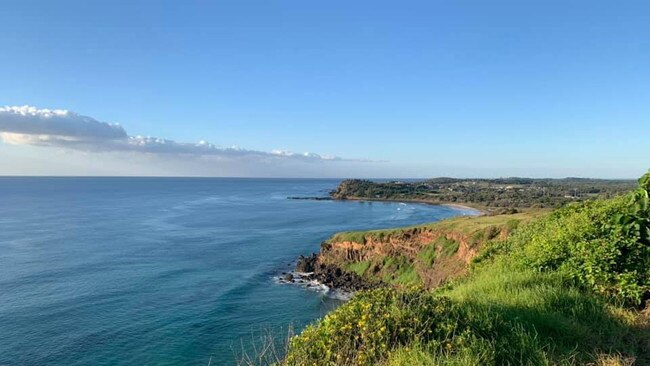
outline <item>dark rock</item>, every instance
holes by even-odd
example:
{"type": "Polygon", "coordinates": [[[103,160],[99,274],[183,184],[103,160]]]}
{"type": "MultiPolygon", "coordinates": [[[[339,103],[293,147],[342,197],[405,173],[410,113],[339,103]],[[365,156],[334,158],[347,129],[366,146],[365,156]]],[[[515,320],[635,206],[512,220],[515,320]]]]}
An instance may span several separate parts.
{"type": "Polygon", "coordinates": [[[284,280],[288,282],[293,282],[294,278],[293,274],[289,273],[286,273],[283,277],[284,280]]]}
{"type": "Polygon", "coordinates": [[[325,201],[332,200],[332,197],[307,197],[289,196],[291,197],[287,197],[287,199],[296,200],[306,200],[325,201]]]}
{"type": "Polygon", "coordinates": [[[309,273],[311,274],[302,278],[317,281],[327,286],[332,289],[337,289],[349,292],[368,289],[380,286],[380,283],[371,283],[360,276],[354,273],[347,272],[336,265],[320,263],[317,254],[313,254],[310,256],[301,256],[296,266],[296,272],[309,273]]]}
{"type": "Polygon", "coordinates": [[[318,256],[315,254],[312,255],[307,257],[301,255],[296,265],[296,271],[299,272],[305,273],[314,272],[316,265],[318,256]]]}

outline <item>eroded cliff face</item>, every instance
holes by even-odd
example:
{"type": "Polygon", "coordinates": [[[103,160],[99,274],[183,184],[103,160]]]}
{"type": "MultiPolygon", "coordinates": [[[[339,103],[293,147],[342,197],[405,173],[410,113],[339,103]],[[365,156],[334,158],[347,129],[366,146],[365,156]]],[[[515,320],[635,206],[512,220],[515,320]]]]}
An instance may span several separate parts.
{"type": "Polygon", "coordinates": [[[323,265],[339,267],[346,271],[353,272],[370,282],[400,285],[416,284],[431,288],[436,287],[449,280],[461,276],[466,273],[469,264],[484,244],[490,241],[504,241],[518,222],[516,216],[505,215],[503,221],[490,217],[491,224],[486,224],[478,217],[465,220],[476,220],[476,226],[463,224],[462,228],[445,222],[426,226],[384,231],[374,231],[354,235],[354,239],[350,239],[343,235],[337,235],[322,244],[318,262],[323,265]]]}
{"type": "MultiPolygon", "coordinates": [[[[330,241],[323,243],[321,249],[322,261],[328,263],[358,262],[378,257],[400,255],[415,256],[424,247],[431,244],[441,237],[457,242],[459,246],[456,256],[462,262],[469,263],[476,254],[480,243],[471,241],[471,236],[465,233],[443,230],[436,230],[428,228],[414,228],[405,230],[401,233],[378,238],[371,235],[365,236],[365,243],[350,241],[330,241]]],[[[508,235],[508,229],[496,227],[495,236],[497,240],[504,240],[508,235]]]]}

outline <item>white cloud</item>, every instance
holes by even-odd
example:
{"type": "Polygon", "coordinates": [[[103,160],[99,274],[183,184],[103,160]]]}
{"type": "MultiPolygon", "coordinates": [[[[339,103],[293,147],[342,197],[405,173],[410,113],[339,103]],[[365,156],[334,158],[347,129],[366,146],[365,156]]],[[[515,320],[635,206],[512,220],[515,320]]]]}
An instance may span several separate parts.
{"type": "Polygon", "coordinates": [[[84,116],[65,110],[38,109],[30,106],[16,106],[12,107],[0,107],[0,131],[7,133],[30,135],[53,136],[63,137],[68,140],[93,140],[122,139],[127,137],[126,131],[118,124],[112,124],[98,121],[90,117],[84,116]]]}
{"type": "Polygon", "coordinates": [[[270,152],[243,149],[238,147],[221,147],[202,140],[196,143],[179,142],[155,137],[129,136],[121,125],[97,121],[96,119],[65,110],[38,109],[31,106],[21,106],[19,107],[0,107],[0,139],[6,143],[18,145],[48,146],[90,152],[125,152],[158,155],[170,155],[208,157],[215,157],[224,159],[247,158],[292,160],[299,161],[363,161],[338,158],[334,156],[311,153],[295,153],[283,150],[274,150],[270,152]]]}

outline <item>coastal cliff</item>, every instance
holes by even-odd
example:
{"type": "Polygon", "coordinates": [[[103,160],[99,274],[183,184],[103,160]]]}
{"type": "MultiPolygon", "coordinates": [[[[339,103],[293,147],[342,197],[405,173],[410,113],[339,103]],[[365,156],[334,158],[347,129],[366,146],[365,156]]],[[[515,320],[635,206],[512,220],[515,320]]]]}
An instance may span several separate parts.
{"type": "Polygon", "coordinates": [[[539,215],[540,211],[519,214],[473,217],[459,217],[435,223],[397,229],[350,232],[339,233],[322,243],[320,253],[307,257],[301,257],[296,268],[298,272],[312,273],[311,278],[329,286],[351,291],[386,285],[395,286],[418,285],[427,288],[435,288],[448,281],[465,274],[469,265],[482,247],[504,241],[521,223],[539,215]]]}

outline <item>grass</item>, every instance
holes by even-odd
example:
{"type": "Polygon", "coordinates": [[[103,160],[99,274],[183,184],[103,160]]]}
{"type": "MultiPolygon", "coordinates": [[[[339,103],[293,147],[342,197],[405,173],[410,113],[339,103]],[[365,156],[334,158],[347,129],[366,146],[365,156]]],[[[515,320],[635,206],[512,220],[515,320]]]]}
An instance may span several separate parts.
{"type": "Polygon", "coordinates": [[[602,298],[574,284],[559,273],[543,273],[522,269],[503,260],[476,270],[471,277],[439,290],[431,292],[412,288],[399,290],[383,289],[361,293],[317,324],[310,327],[290,345],[289,365],[368,365],[381,364],[387,366],[426,365],[580,365],[610,361],[622,365],[633,356],[638,357],[638,365],[644,365],[643,355],[650,351],[644,345],[650,334],[635,324],[636,312],[609,304],[602,298]]]}
{"type": "Polygon", "coordinates": [[[443,352],[436,348],[417,343],[409,347],[405,347],[399,348],[392,352],[384,363],[385,366],[411,366],[415,365],[424,366],[436,366],[447,365],[451,366],[462,365],[480,365],[485,360],[491,358],[491,352],[486,350],[482,343],[477,341],[472,341],[459,352],[451,353],[443,352]]]}
{"type": "Polygon", "coordinates": [[[403,256],[392,257],[392,255],[384,258],[381,274],[383,282],[390,284],[401,285],[418,285],[422,283],[422,281],[417,272],[413,263],[403,256]]]}
{"type": "Polygon", "coordinates": [[[634,310],[622,308],[609,303],[599,296],[578,287],[558,273],[546,273],[541,275],[537,272],[513,267],[507,263],[501,262],[479,270],[471,277],[437,292],[441,296],[448,297],[454,304],[458,304],[459,317],[468,323],[474,335],[460,347],[447,349],[420,344],[399,347],[387,356],[384,365],[397,366],[418,365],[629,365],[635,358],[637,366],[650,364],[648,342],[650,338],[649,328],[638,325],[636,321],[639,315],[634,310]]]}
{"type": "Polygon", "coordinates": [[[369,267],[370,267],[371,263],[370,261],[360,261],[362,262],[357,262],[349,263],[346,268],[349,271],[355,273],[360,276],[363,276],[369,267]]]}
{"type": "Polygon", "coordinates": [[[491,340],[492,362],[498,364],[516,363],[517,359],[534,361],[527,356],[514,353],[512,347],[506,347],[513,342],[531,343],[536,353],[541,355],[540,362],[555,364],[582,364],[589,361],[593,362],[598,354],[636,354],[639,346],[629,339],[635,339],[634,320],[635,312],[611,305],[603,299],[576,285],[558,272],[541,273],[531,270],[525,270],[509,263],[499,262],[476,271],[472,277],[439,292],[456,303],[462,304],[463,312],[478,333],[491,340]]]}
{"type": "Polygon", "coordinates": [[[459,247],[459,243],[455,240],[449,239],[444,236],[440,236],[436,241],[436,245],[438,245],[441,249],[441,255],[445,257],[450,257],[457,252],[459,247]]]}
{"type": "Polygon", "coordinates": [[[328,241],[344,242],[343,241],[355,242],[356,243],[365,244],[365,237],[367,232],[363,231],[354,231],[352,232],[344,232],[338,233],[332,238],[328,241]]]}
{"type": "Polygon", "coordinates": [[[429,267],[433,266],[434,263],[436,258],[436,251],[437,251],[435,242],[426,246],[419,252],[417,256],[418,260],[420,260],[422,264],[429,267]]]}
{"type": "Polygon", "coordinates": [[[346,263],[344,266],[345,270],[352,272],[367,279],[369,281],[374,281],[381,280],[383,283],[395,285],[421,285],[422,281],[413,263],[403,256],[388,256],[383,258],[378,262],[369,260],[357,262],[346,263]],[[368,273],[368,268],[378,268],[378,273],[368,273]]]}
{"type": "Polygon", "coordinates": [[[516,228],[519,224],[527,222],[546,215],[550,210],[537,209],[520,213],[508,215],[482,216],[472,217],[458,217],[444,220],[428,224],[411,226],[399,228],[374,230],[341,232],[334,235],[327,241],[332,242],[340,242],[347,241],[362,244],[366,244],[366,238],[371,238],[379,240],[385,240],[392,236],[400,236],[409,231],[426,229],[448,231],[454,231],[468,235],[474,234],[479,231],[486,230],[493,226],[501,226],[509,228],[516,228]]]}

